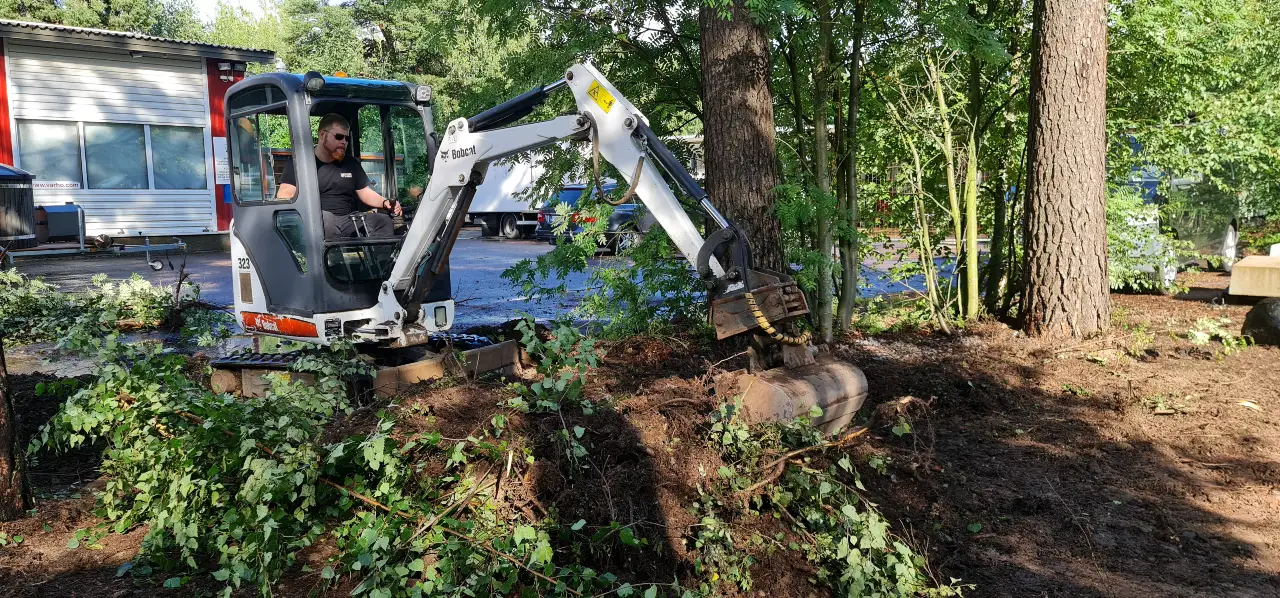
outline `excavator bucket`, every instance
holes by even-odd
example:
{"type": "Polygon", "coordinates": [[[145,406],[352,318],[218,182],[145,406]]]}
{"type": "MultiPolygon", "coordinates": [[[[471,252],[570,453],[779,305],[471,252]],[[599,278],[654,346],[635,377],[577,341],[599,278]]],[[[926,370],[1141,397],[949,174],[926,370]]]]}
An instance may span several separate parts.
{"type": "Polygon", "coordinates": [[[752,374],[744,370],[726,374],[718,380],[718,386],[732,395],[742,394],[744,419],[748,422],[785,421],[809,414],[813,407],[819,407],[823,413],[812,421],[824,434],[833,435],[848,425],[869,394],[867,381],[861,370],[853,365],[825,354],[817,357],[812,364],[792,368],[780,367],[752,374]]]}
{"type": "Polygon", "coordinates": [[[823,413],[813,421],[824,433],[834,434],[848,424],[866,399],[868,387],[865,375],[856,367],[826,354],[814,358],[811,344],[790,336],[787,341],[795,344],[781,343],[759,334],[765,332],[758,316],[762,314],[776,335],[777,327],[810,313],[805,296],[790,277],[774,272],[751,270],[753,307],[745,294],[720,298],[711,302],[711,320],[719,340],[752,331],[758,335],[752,345],[752,372],[742,371],[728,374],[728,393],[743,396],[744,415],[749,422],[790,420],[809,413],[816,405],[823,413]]]}

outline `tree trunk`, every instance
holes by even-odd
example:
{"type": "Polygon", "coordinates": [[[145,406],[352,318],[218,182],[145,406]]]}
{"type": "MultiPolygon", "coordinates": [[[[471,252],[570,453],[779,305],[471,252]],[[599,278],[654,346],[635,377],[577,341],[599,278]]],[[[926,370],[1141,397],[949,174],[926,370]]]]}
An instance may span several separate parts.
{"type": "Polygon", "coordinates": [[[23,517],[26,511],[31,508],[31,497],[26,480],[22,454],[17,444],[17,428],[8,381],[3,348],[3,339],[0,337],[0,521],[9,521],[23,517]]]}
{"type": "Polygon", "coordinates": [[[855,302],[858,295],[858,283],[860,271],[858,228],[860,223],[857,166],[858,150],[859,112],[862,89],[860,77],[865,13],[865,0],[856,0],[854,18],[854,34],[852,50],[848,68],[849,82],[848,116],[845,120],[845,135],[847,146],[845,173],[845,191],[849,234],[841,238],[840,245],[841,263],[843,275],[841,282],[838,319],[840,328],[852,327],[855,302]]]}
{"type": "Polygon", "coordinates": [[[772,95],[769,87],[771,70],[768,38],[765,31],[755,23],[741,0],[736,0],[731,10],[731,19],[720,19],[716,9],[704,5],[700,10],[704,113],[704,143],[708,192],[726,216],[740,227],[751,242],[753,264],[757,267],[780,271],[783,267],[780,224],[774,210],[774,189],[779,183],[774,132],[775,128],[772,95]]]}
{"type": "Polygon", "coordinates": [[[793,139],[800,172],[802,180],[807,182],[810,178],[810,169],[804,141],[806,140],[803,103],[800,87],[800,74],[798,70],[798,61],[795,55],[795,27],[793,26],[784,47],[784,58],[788,66],[790,86],[791,107],[794,118],[794,132],[793,139]]]}
{"type": "MultiPolygon", "coordinates": [[[[962,224],[964,218],[959,199],[959,192],[955,168],[955,158],[951,119],[940,72],[931,57],[926,57],[926,65],[940,114],[939,125],[943,134],[939,140],[941,152],[945,161],[946,177],[950,214],[953,227],[955,250],[953,255],[957,279],[962,280],[959,271],[961,267],[960,256],[964,243],[962,224]]],[[[959,307],[958,314],[963,318],[966,313],[962,294],[958,299],[959,307]]]]}
{"type": "MultiPolygon", "coordinates": [[[[820,192],[829,197],[832,189],[832,184],[829,163],[828,133],[827,128],[829,103],[831,18],[830,3],[824,2],[819,10],[820,30],[818,65],[814,76],[815,80],[814,110],[815,176],[820,192]]],[[[816,307],[819,333],[823,342],[831,342],[833,317],[832,309],[833,291],[831,260],[833,247],[831,213],[820,210],[816,213],[819,257],[817,273],[816,307]]],[[[821,198],[825,203],[829,198],[821,198]]]]}
{"type": "Polygon", "coordinates": [[[1084,337],[1108,329],[1110,317],[1107,271],[1107,241],[1105,207],[1105,154],[1107,36],[1105,0],[1036,0],[1034,10],[1033,53],[1030,111],[1028,191],[1026,200],[1024,289],[1021,307],[1023,331],[1031,335],[1084,337]]]}
{"type": "Polygon", "coordinates": [[[978,229],[977,210],[978,196],[977,141],[971,128],[967,154],[967,158],[964,197],[965,223],[965,283],[964,316],[966,320],[975,320],[979,312],[979,290],[978,229]]]}

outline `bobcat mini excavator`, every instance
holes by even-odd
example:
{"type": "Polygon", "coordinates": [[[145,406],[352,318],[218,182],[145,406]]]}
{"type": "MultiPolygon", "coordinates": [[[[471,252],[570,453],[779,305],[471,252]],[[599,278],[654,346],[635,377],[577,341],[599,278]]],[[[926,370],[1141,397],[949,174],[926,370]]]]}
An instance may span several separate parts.
{"type": "MultiPolygon", "coordinates": [[[[795,417],[817,404],[825,413],[816,423],[833,433],[850,420],[866,396],[866,378],[853,366],[813,352],[808,336],[784,334],[792,322],[808,314],[805,297],[788,275],[752,268],[749,241],[741,230],[719,213],[691,175],[650,128],[644,115],[590,64],[576,64],[556,83],[534,89],[474,116],[450,121],[442,139],[433,134],[431,88],[404,83],[307,74],[269,73],[248,78],[229,88],[225,100],[234,205],[230,237],[236,317],[246,332],[324,345],[343,339],[374,355],[409,347],[470,347],[468,362],[478,370],[502,369],[519,351],[496,352],[486,338],[448,334],[455,317],[447,262],[476,190],[492,162],[565,140],[593,142],[598,155],[617,167],[629,188],[695,269],[708,289],[710,320],[719,339],[751,333],[752,372],[738,378],[747,414],[757,420],[795,417]],[[330,112],[342,115],[351,123],[349,152],[360,159],[376,191],[388,198],[418,202],[407,231],[394,237],[324,238],[316,166],[312,156],[313,122],[330,112]],[[563,87],[573,94],[578,112],[541,122],[516,124],[563,87]],[[705,240],[661,174],[668,176],[710,218],[705,240]],[[292,160],[298,189],[291,197],[278,197],[276,180],[292,160]]],[[[244,390],[252,384],[244,372],[286,368],[287,356],[244,352],[213,361],[216,387],[221,372],[225,390],[244,390]]],[[[351,215],[359,232],[361,215],[351,215]]]]}

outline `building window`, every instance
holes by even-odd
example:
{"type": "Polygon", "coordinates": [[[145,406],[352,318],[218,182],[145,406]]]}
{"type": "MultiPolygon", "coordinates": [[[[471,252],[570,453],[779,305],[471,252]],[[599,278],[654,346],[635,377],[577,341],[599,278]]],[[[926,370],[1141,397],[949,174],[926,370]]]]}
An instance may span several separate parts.
{"type": "Polygon", "coordinates": [[[160,126],[150,126],[154,184],[156,189],[207,189],[206,165],[203,129],[194,127],[160,126]]]}
{"type": "Polygon", "coordinates": [[[79,189],[82,185],[82,175],[79,128],[77,123],[42,121],[18,121],[19,158],[22,168],[36,175],[35,188],[64,188],[79,189]]]}
{"type": "Polygon", "coordinates": [[[85,151],[89,189],[149,189],[147,171],[145,132],[143,125],[99,123],[86,123],[84,127],[85,151]]]}
{"type": "Polygon", "coordinates": [[[207,175],[205,129],[196,127],[126,124],[122,123],[90,123],[18,120],[18,158],[21,167],[36,175],[35,189],[60,189],[207,190],[209,186],[207,175]]]}

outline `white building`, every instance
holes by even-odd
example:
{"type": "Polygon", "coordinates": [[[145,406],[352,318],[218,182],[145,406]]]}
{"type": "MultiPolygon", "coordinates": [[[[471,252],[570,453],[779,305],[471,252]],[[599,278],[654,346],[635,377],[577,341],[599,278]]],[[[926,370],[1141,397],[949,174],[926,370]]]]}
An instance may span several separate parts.
{"type": "Polygon", "coordinates": [[[246,62],[274,62],[273,52],[171,40],[139,34],[0,20],[0,46],[3,50],[0,74],[0,161],[34,173],[36,206],[74,202],[84,208],[87,235],[187,235],[227,230],[231,215],[223,106],[224,90],[244,76],[246,62]]]}

